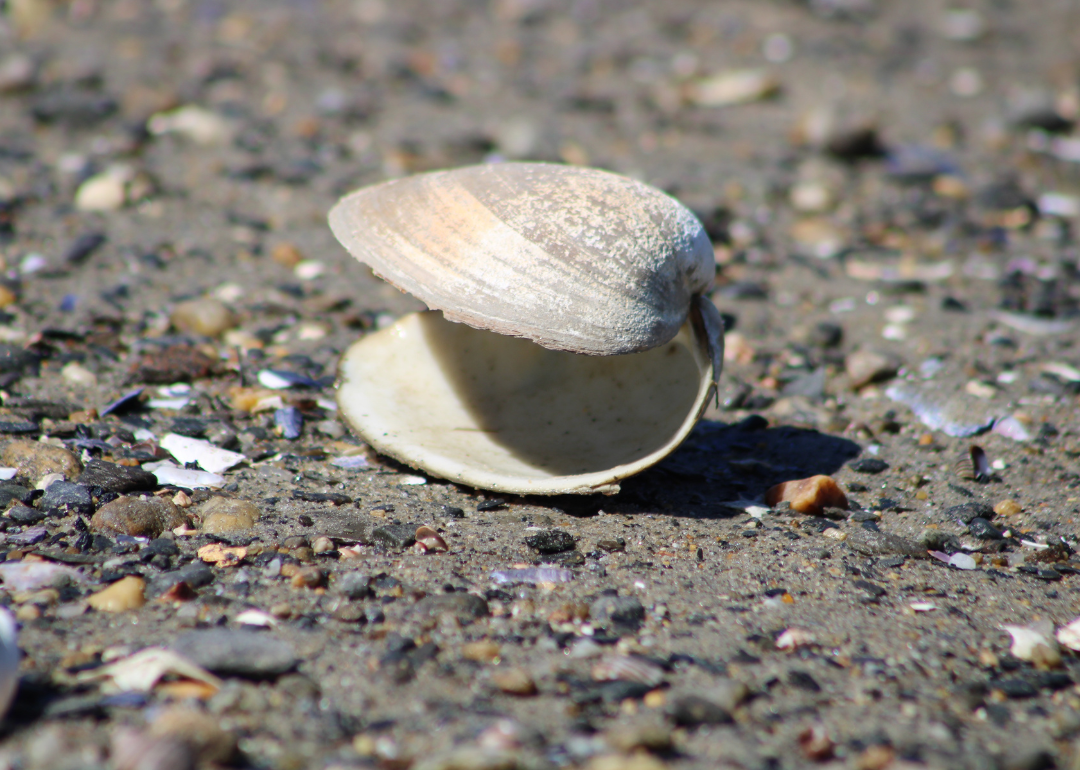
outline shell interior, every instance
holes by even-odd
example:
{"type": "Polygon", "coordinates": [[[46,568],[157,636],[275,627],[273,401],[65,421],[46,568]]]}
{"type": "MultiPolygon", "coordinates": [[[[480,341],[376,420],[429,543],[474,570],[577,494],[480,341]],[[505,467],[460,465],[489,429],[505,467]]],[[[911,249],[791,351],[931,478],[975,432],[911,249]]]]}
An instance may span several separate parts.
{"type": "Polygon", "coordinates": [[[526,340],[483,331],[446,320],[440,312],[413,313],[353,344],[342,357],[338,401],[344,419],[377,450],[442,478],[480,488],[518,494],[616,493],[618,481],[654,464],[675,449],[697,422],[712,391],[714,374],[708,339],[689,321],[668,344],[643,352],[615,357],[594,357],[550,350],[526,340]]]}

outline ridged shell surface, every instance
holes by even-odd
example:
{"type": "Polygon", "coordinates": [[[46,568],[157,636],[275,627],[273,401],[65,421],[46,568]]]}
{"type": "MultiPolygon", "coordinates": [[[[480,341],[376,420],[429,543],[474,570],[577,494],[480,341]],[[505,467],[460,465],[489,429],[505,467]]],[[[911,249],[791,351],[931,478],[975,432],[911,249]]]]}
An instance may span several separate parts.
{"type": "Polygon", "coordinates": [[[715,274],[712,247],[699,221],[685,206],[656,188],[622,176],[593,169],[537,163],[503,163],[429,173],[364,188],[342,198],[330,212],[329,223],[336,237],[355,257],[370,265],[376,274],[442,312],[450,320],[507,335],[527,338],[547,348],[596,355],[614,355],[646,350],[671,341],[687,317],[692,295],[706,291],[715,274]]]}

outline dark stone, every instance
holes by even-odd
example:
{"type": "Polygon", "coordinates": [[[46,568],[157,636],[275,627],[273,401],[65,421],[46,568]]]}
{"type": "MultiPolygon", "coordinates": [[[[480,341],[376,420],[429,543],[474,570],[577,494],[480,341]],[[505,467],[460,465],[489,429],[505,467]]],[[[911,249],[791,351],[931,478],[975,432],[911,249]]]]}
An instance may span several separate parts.
{"type": "Polygon", "coordinates": [[[957,536],[938,530],[931,530],[927,529],[921,536],[920,540],[927,550],[932,550],[939,551],[950,554],[958,552],[962,549],[962,544],[957,536]]]}
{"type": "Polygon", "coordinates": [[[85,516],[91,515],[94,511],[94,506],[89,489],[84,484],[64,481],[54,481],[46,490],[39,504],[40,509],[47,511],[50,515],[63,516],[74,514],[85,516]]]}
{"type": "Polygon", "coordinates": [[[208,377],[215,371],[215,361],[192,345],[179,344],[146,353],[135,362],[129,371],[126,381],[130,383],[165,384],[180,382],[190,382],[208,377]]]}
{"type": "Polygon", "coordinates": [[[655,687],[643,683],[628,681],[610,681],[597,686],[575,698],[579,702],[587,702],[591,700],[599,700],[609,704],[618,704],[626,700],[640,700],[655,687]]]}
{"type": "Polygon", "coordinates": [[[134,466],[126,466],[95,459],[87,463],[77,482],[86,486],[98,487],[113,493],[124,494],[135,491],[152,490],[157,488],[158,484],[156,477],[151,473],[134,466]]]}
{"type": "Polygon", "coordinates": [[[0,434],[17,435],[21,435],[34,434],[39,432],[40,426],[35,422],[20,420],[15,421],[9,420],[0,420],[0,434]]]}
{"type": "Polygon", "coordinates": [[[365,574],[358,572],[347,572],[334,582],[334,587],[337,592],[352,600],[357,600],[365,598],[372,594],[370,577],[365,574]]]}
{"type": "Polygon", "coordinates": [[[0,345],[0,373],[17,373],[23,375],[38,373],[41,359],[39,355],[20,346],[5,343],[0,345]]]}
{"type": "Polygon", "coordinates": [[[439,594],[426,597],[418,602],[411,610],[411,614],[424,615],[436,618],[444,614],[452,614],[460,623],[469,624],[478,619],[486,617],[490,614],[487,602],[482,597],[469,593],[456,592],[451,594],[439,594]]]}
{"type": "Polygon", "coordinates": [[[982,518],[988,520],[992,519],[995,514],[992,507],[989,504],[981,502],[969,502],[945,509],[944,513],[947,517],[959,520],[965,524],[969,524],[974,518],[982,518]]]}
{"type": "Polygon", "coordinates": [[[820,692],[822,688],[818,682],[807,672],[799,670],[792,670],[788,676],[788,683],[793,687],[810,692],[820,692]]]}
{"type": "Polygon", "coordinates": [[[75,129],[89,128],[103,121],[115,113],[118,107],[116,100],[109,96],[82,89],[74,89],[68,86],[61,86],[41,92],[34,97],[30,104],[30,113],[38,123],[56,123],[75,129]]]}
{"type": "Polygon", "coordinates": [[[403,550],[415,543],[416,526],[411,524],[389,524],[374,528],[371,533],[371,541],[376,544],[380,544],[393,549],[403,550]]]}
{"type": "Polygon", "coordinates": [[[173,556],[178,556],[180,553],[180,549],[174,541],[166,538],[157,538],[147,544],[146,551],[156,555],[173,556]]]}
{"type": "Polygon", "coordinates": [[[1030,698],[1038,695],[1039,689],[1031,682],[1023,678],[1010,678],[992,681],[990,686],[994,689],[999,690],[1007,697],[1011,699],[1030,698]]]}
{"type": "Polygon", "coordinates": [[[477,504],[476,509],[479,512],[484,512],[508,507],[506,501],[501,499],[494,499],[486,500],[477,504]]]}
{"type": "Polygon", "coordinates": [[[590,619],[605,628],[624,634],[636,632],[645,618],[645,609],[637,597],[604,595],[592,602],[590,606],[590,619]]]}
{"type": "Polygon", "coordinates": [[[442,514],[448,518],[455,519],[465,519],[465,514],[464,510],[456,506],[442,505],[440,511],[441,509],[442,514]]]}
{"type": "Polygon", "coordinates": [[[810,517],[799,522],[799,528],[819,533],[823,532],[827,529],[835,528],[839,529],[838,525],[834,522],[823,517],[810,517]]]}
{"type": "Polygon", "coordinates": [[[701,696],[695,695],[684,695],[675,699],[668,708],[668,715],[675,724],[681,727],[694,728],[703,725],[728,724],[734,722],[731,714],[720,706],[701,696]]]}
{"type": "Polygon", "coordinates": [[[880,586],[865,580],[855,580],[853,583],[856,587],[864,591],[871,596],[877,598],[887,595],[887,590],[880,586]]]}
{"type": "Polygon", "coordinates": [[[864,458],[850,463],[849,466],[853,471],[872,475],[882,473],[890,467],[885,461],[877,458],[864,458]]]}
{"type": "Polygon", "coordinates": [[[13,481],[0,481],[0,508],[8,506],[13,501],[17,501],[24,504],[29,504],[40,495],[40,491],[26,488],[13,481]]]}
{"type": "Polygon", "coordinates": [[[823,347],[836,347],[842,342],[843,336],[843,328],[838,324],[830,322],[820,322],[811,330],[808,341],[812,344],[823,347]]]}
{"type": "Polygon", "coordinates": [[[280,639],[267,633],[219,628],[194,631],[180,635],[171,645],[173,650],[200,666],[216,674],[260,678],[277,676],[293,669],[298,661],[291,647],[280,639]]]}
{"type": "Polygon", "coordinates": [[[17,504],[7,510],[5,514],[12,522],[22,525],[28,525],[35,524],[41,521],[45,518],[45,514],[40,511],[21,504],[17,504]]]}
{"type": "Polygon", "coordinates": [[[968,528],[969,534],[978,539],[985,540],[999,540],[1003,539],[1003,533],[987,520],[981,517],[974,517],[968,524],[968,528]]]}
{"type": "Polygon", "coordinates": [[[1057,570],[1052,568],[1041,568],[1025,564],[1018,567],[1018,571],[1032,576],[1038,579],[1050,581],[1062,580],[1063,574],[1057,570]]]}
{"type": "Polygon", "coordinates": [[[171,432],[181,435],[196,438],[201,438],[205,437],[208,425],[207,421],[199,418],[183,417],[178,417],[173,420],[170,426],[171,432]]]}
{"type": "Polygon", "coordinates": [[[339,493],[321,493],[302,490],[293,490],[292,495],[293,499],[306,502],[323,503],[329,503],[336,506],[351,503],[353,500],[350,496],[339,493]]]}
{"type": "Polygon", "coordinates": [[[575,540],[567,531],[556,529],[549,529],[537,533],[525,539],[526,545],[541,554],[555,554],[575,550],[575,540]]]}

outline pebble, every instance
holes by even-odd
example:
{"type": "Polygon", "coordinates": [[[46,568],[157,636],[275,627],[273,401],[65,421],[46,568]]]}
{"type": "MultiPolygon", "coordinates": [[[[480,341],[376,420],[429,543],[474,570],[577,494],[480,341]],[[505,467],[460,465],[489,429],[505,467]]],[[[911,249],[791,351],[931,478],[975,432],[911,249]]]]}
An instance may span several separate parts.
{"type": "Polygon", "coordinates": [[[91,519],[90,526],[92,530],[108,534],[155,538],[160,537],[163,532],[170,531],[187,523],[187,519],[177,507],[169,500],[157,497],[142,497],[122,496],[100,508],[91,519]]]}
{"type": "Polygon", "coordinates": [[[489,663],[499,659],[501,652],[501,648],[498,643],[490,640],[477,640],[479,641],[468,642],[462,645],[461,650],[461,654],[465,659],[481,663],[489,663]]]}
{"type": "Polygon", "coordinates": [[[550,529],[541,531],[524,539],[526,545],[541,554],[553,554],[573,551],[576,547],[573,536],[564,530],[556,529],[550,529]]]}
{"type": "Polygon", "coordinates": [[[33,84],[37,73],[37,67],[31,57],[23,53],[11,53],[0,60],[0,95],[29,89],[33,84]]]}
{"type": "Polygon", "coordinates": [[[39,508],[54,516],[64,516],[72,514],[83,516],[90,516],[93,512],[94,506],[89,489],[82,484],[64,481],[56,481],[49,485],[39,503],[39,508]]]}
{"type": "Polygon", "coordinates": [[[27,478],[34,486],[45,476],[51,473],[61,473],[67,479],[77,478],[82,470],[82,464],[74,453],[66,449],[42,443],[22,439],[11,441],[4,449],[0,459],[4,466],[16,467],[18,477],[27,478]]]}
{"type": "Polygon", "coordinates": [[[139,576],[129,575],[113,583],[106,588],[90,595],[86,600],[91,608],[103,612],[117,613],[141,607],[145,604],[145,580],[139,576]]]}
{"type": "Polygon", "coordinates": [[[126,197],[126,180],[121,174],[106,172],[89,178],[80,185],[75,194],[74,205],[77,210],[84,211],[97,211],[101,212],[118,210],[124,205],[126,197]]]}
{"type": "Polygon", "coordinates": [[[237,319],[234,313],[220,300],[209,298],[202,298],[179,303],[174,309],[170,316],[171,323],[178,331],[213,338],[219,336],[236,325],[237,319]]]}
{"type": "Polygon", "coordinates": [[[5,511],[4,515],[16,524],[25,525],[32,525],[41,521],[45,518],[45,514],[41,511],[26,506],[21,504],[17,504],[5,511]]]}
{"type": "Polygon", "coordinates": [[[773,74],[763,69],[742,69],[721,72],[698,81],[691,86],[689,93],[689,100],[698,106],[711,107],[720,107],[756,101],[776,95],[780,89],[780,82],[773,74]]]}
{"type": "Polygon", "coordinates": [[[390,524],[377,527],[372,530],[370,538],[372,543],[380,544],[392,549],[403,550],[412,545],[415,541],[416,526],[411,524],[390,524]]]}
{"type": "Polygon", "coordinates": [[[128,372],[127,380],[132,383],[157,384],[188,383],[210,376],[214,372],[215,360],[192,345],[178,344],[154,350],[143,354],[133,363],[128,372]]]}
{"type": "Polygon", "coordinates": [[[883,472],[890,467],[888,463],[878,458],[864,458],[850,462],[849,467],[854,471],[860,473],[875,475],[883,472]]]}
{"type": "Polygon", "coordinates": [[[901,365],[900,360],[894,356],[872,350],[864,349],[852,352],[845,357],[845,369],[850,380],[851,387],[856,390],[872,383],[877,383],[890,379],[896,375],[901,365]]]}
{"type": "Polygon", "coordinates": [[[847,540],[848,547],[860,553],[873,556],[882,555],[900,555],[923,559],[927,557],[926,550],[922,545],[910,539],[889,533],[858,528],[851,531],[847,540]]]}
{"type": "Polygon", "coordinates": [[[719,705],[702,696],[694,694],[685,694],[672,699],[667,711],[668,715],[677,726],[683,727],[694,728],[704,725],[728,724],[734,721],[730,713],[719,705]]]}
{"type": "Polygon", "coordinates": [[[765,497],[766,504],[772,507],[781,502],[789,502],[792,510],[811,515],[821,515],[825,508],[837,508],[843,510],[848,509],[848,500],[842,489],[831,477],[824,475],[817,475],[808,478],[783,482],[767,490],[765,497]]]}
{"type": "Polygon", "coordinates": [[[1004,536],[1001,531],[987,520],[980,517],[974,517],[968,524],[969,534],[978,539],[983,540],[1002,540],[1004,536]]]}
{"type": "Polygon", "coordinates": [[[368,575],[358,572],[348,572],[337,579],[334,584],[334,587],[337,592],[351,600],[361,600],[371,595],[371,580],[368,575]]]}
{"type": "Polygon", "coordinates": [[[622,635],[635,632],[645,619],[645,608],[636,597],[628,596],[602,595],[590,604],[590,617],[594,623],[622,635]]]}
{"type": "Polygon", "coordinates": [[[452,615],[461,625],[466,625],[482,618],[487,617],[490,613],[487,601],[481,597],[470,593],[457,592],[450,594],[443,594],[428,596],[416,603],[411,609],[410,614],[429,617],[436,619],[443,615],[452,615]]]}
{"type": "Polygon", "coordinates": [[[228,120],[213,112],[197,105],[185,105],[175,109],[154,114],[147,122],[147,129],[153,135],[177,134],[201,146],[223,145],[232,137],[233,129],[228,120]]]}
{"type": "Polygon", "coordinates": [[[35,491],[21,485],[11,480],[0,482],[0,508],[6,507],[13,501],[17,501],[24,504],[31,504],[36,495],[35,491]]]}
{"type": "Polygon", "coordinates": [[[138,467],[121,465],[96,459],[87,463],[78,479],[78,483],[88,487],[94,486],[120,494],[124,494],[135,491],[144,491],[156,489],[158,482],[154,475],[138,467]]]}
{"type": "Polygon", "coordinates": [[[960,551],[962,547],[960,540],[956,536],[940,530],[927,528],[921,534],[919,540],[927,550],[940,551],[948,553],[955,553],[960,551]]]}
{"type": "Polygon", "coordinates": [[[216,674],[260,678],[280,675],[294,668],[298,661],[291,647],[284,641],[267,633],[235,629],[209,629],[189,632],[178,636],[171,646],[174,651],[199,666],[216,674]]]}
{"type": "Polygon", "coordinates": [[[998,515],[1008,517],[1017,515],[1021,513],[1023,509],[1015,500],[1010,499],[1006,499],[997,503],[993,508],[993,512],[998,515]]]}
{"type": "Polygon", "coordinates": [[[538,689],[534,679],[525,669],[514,667],[515,668],[497,669],[491,673],[491,682],[501,692],[522,697],[537,695],[538,689]]]}
{"type": "Polygon", "coordinates": [[[585,767],[585,770],[665,770],[669,766],[658,758],[644,752],[636,752],[628,755],[605,755],[593,757],[585,767]]]}
{"type": "Polygon", "coordinates": [[[629,753],[641,750],[665,754],[673,749],[673,732],[670,726],[656,718],[648,717],[625,724],[616,724],[604,733],[605,741],[611,748],[624,753],[629,753]]]}
{"type": "Polygon", "coordinates": [[[160,712],[150,724],[150,734],[159,737],[170,737],[179,740],[193,750],[199,762],[223,764],[228,764],[237,751],[237,737],[222,728],[217,717],[189,708],[173,707],[160,712]]]}
{"type": "Polygon", "coordinates": [[[90,370],[81,364],[73,361],[64,365],[61,370],[61,375],[65,381],[77,386],[86,387],[93,387],[97,385],[97,376],[90,370]]]}
{"type": "Polygon", "coordinates": [[[198,507],[197,512],[202,521],[201,528],[202,533],[219,534],[225,534],[248,531],[256,525],[260,517],[260,510],[255,504],[249,501],[217,496],[212,498],[198,507]]]}
{"type": "Polygon", "coordinates": [[[153,737],[129,727],[123,727],[116,730],[112,737],[110,754],[113,766],[118,770],[195,770],[197,763],[195,752],[184,742],[171,737],[153,737]]]}
{"type": "Polygon", "coordinates": [[[296,571],[290,579],[290,583],[293,588],[317,588],[323,586],[326,581],[326,574],[320,569],[316,567],[302,567],[296,571]]]}
{"type": "Polygon", "coordinates": [[[944,512],[944,515],[951,520],[958,520],[967,526],[974,518],[980,518],[988,520],[993,518],[995,511],[990,505],[982,502],[969,502],[947,508],[944,512]]]}

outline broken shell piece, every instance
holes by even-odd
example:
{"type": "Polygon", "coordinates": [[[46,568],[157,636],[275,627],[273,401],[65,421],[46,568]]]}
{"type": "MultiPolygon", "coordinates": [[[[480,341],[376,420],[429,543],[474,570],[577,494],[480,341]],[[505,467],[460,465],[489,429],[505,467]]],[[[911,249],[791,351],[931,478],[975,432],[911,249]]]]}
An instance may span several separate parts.
{"type": "Polygon", "coordinates": [[[1019,659],[1032,662],[1039,668],[1053,668],[1061,664],[1061,657],[1057,642],[1054,637],[1053,624],[1049,621],[1041,621],[1025,626],[1005,625],[1001,628],[1008,632],[1012,638],[1010,653],[1019,659]]]}
{"type": "Polygon", "coordinates": [[[798,628],[790,628],[781,633],[775,642],[777,649],[786,650],[794,650],[799,647],[811,645],[816,643],[816,639],[812,633],[806,630],[798,628]]]}
{"type": "Polygon", "coordinates": [[[343,418],[378,451],[437,476],[481,488],[519,494],[616,493],[619,480],[655,464],[678,446],[701,416],[722,366],[723,324],[716,307],[701,295],[711,284],[715,268],[711,247],[699,221],[677,201],[642,183],[597,170],[542,164],[509,163],[428,174],[360,190],[342,199],[330,213],[331,228],[342,243],[381,276],[444,313],[414,313],[354,344],[342,358],[338,398],[343,418]]]}
{"type": "Polygon", "coordinates": [[[1080,651],[1080,616],[1066,625],[1058,629],[1056,633],[1056,640],[1063,646],[1074,651],[1080,651]]]}
{"type": "Polygon", "coordinates": [[[415,533],[415,539],[418,545],[423,547],[426,552],[447,552],[449,549],[447,544],[443,538],[434,530],[426,526],[420,526],[415,533]]]}

